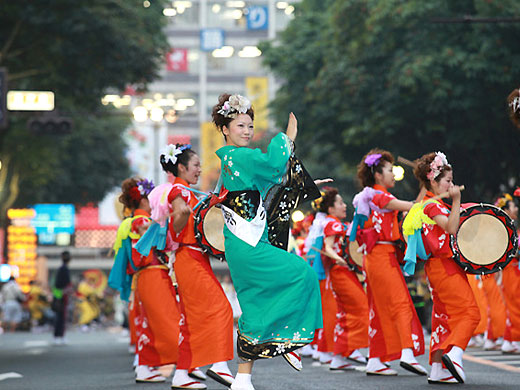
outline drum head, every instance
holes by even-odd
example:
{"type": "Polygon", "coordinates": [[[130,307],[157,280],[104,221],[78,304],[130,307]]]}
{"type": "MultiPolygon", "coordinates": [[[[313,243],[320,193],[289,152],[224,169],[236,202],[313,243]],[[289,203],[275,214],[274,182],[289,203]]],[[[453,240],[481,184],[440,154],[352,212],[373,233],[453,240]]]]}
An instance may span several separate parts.
{"type": "Polygon", "coordinates": [[[457,235],[457,243],[459,250],[464,257],[471,260],[472,263],[480,265],[488,265],[493,263],[502,258],[508,249],[509,239],[508,233],[504,224],[497,218],[489,214],[479,214],[465,220],[460,226],[457,235]]]}
{"type": "Polygon", "coordinates": [[[211,207],[206,214],[203,221],[203,232],[206,239],[211,246],[216,249],[223,252],[225,251],[224,238],[223,232],[224,226],[224,220],[222,212],[219,208],[215,207],[211,207]]]}
{"type": "Polygon", "coordinates": [[[513,221],[504,211],[492,205],[486,204],[476,204],[461,211],[459,227],[456,236],[450,236],[450,245],[453,252],[453,260],[466,272],[472,274],[490,274],[501,270],[510,263],[517,249],[518,237],[513,221]]]}
{"type": "Polygon", "coordinates": [[[349,253],[350,257],[355,264],[361,269],[362,269],[363,265],[363,253],[359,252],[358,251],[359,246],[358,242],[355,240],[349,242],[349,253]]]}

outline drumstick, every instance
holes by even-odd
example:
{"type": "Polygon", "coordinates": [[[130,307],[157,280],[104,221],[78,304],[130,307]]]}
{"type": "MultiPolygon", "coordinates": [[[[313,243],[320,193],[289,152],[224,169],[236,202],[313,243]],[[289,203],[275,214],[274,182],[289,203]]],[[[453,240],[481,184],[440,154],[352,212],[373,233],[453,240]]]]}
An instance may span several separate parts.
{"type": "MultiPolygon", "coordinates": [[[[438,200],[442,198],[449,197],[449,192],[445,192],[432,198],[430,199],[434,200],[438,200]]],[[[459,187],[461,192],[465,189],[465,186],[463,185],[459,187]]]]}
{"type": "Polygon", "coordinates": [[[398,162],[402,163],[411,167],[414,168],[417,166],[417,163],[414,162],[403,157],[399,156],[398,155],[397,160],[398,162]]]}

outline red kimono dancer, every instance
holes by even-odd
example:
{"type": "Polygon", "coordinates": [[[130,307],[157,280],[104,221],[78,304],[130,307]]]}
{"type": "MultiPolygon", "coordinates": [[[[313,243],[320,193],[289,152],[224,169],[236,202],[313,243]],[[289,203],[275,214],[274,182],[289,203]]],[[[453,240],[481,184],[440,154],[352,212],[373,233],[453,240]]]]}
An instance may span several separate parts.
{"type": "MultiPolygon", "coordinates": [[[[359,349],[368,347],[368,333],[369,315],[367,295],[355,272],[344,266],[336,265],[332,259],[328,258],[328,271],[332,286],[336,296],[338,311],[336,318],[336,324],[334,334],[334,358],[331,363],[330,370],[340,370],[351,369],[354,367],[346,361],[356,350],[360,357],[359,349]]],[[[336,217],[329,215],[329,221],[325,227],[324,232],[324,237],[334,237],[333,251],[342,258],[343,254],[341,242],[342,238],[346,236],[346,226],[336,217]]]]}
{"type": "Polygon", "coordinates": [[[484,343],[484,349],[489,350],[500,349],[500,345],[506,330],[506,323],[507,319],[505,302],[502,293],[502,289],[497,283],[496,274],[492,274],[482,276],[482,283],[487,302],[487,320],[486,339],[484,343]]]}
{"type": "MultiPolygon", "coordinates": [[[[368,302],[369,306],[369,361],[367,367],[367,375],[397,375],[396,371],[385,366],[381,363],[401,358],[400,366],[419,375],[426,375],[426,371],[416,360],[414,356],[424,354],[424,339],[422,326],[417,315],[396,255],[396,249],[394,242],[400,238],[396,211],[382,212],[372,211],[364,228],[373,228],[377,234],[377,241],[372,251],[365,256],[363,266],[366,276],[368,302]]],[[[382,210],[392,200],[396,198],[387,191],[385,187],[377,184],[372,187],[379,192],[374,197],[372,202],[382,210]]]]}
{"type": "MultiPolygon", "coordinates": [[[[423,234],[428,236],[428,242],[435,242],[435,247],[432,251],[432,255],[425,264],[425,270],[432,292],[433,307],[432,316],[432,331],[430,345],[430,363],[432,363],[432,355],[441,349],[443,353],[442,360],[446,366],[453,365],[449,372],[457,371],[459,378],[455,377],[459,382],[464,381],[464,373],[462,365],[462,354],[480,321],[480,311],[465,272],[452,260],[453,254],[449,245],[449,234],[439,226],[435,225],[423,225],[423,234]]],[[[424,213],[431,219],[438,215],[449,216],[449,208],[441,201],[437,203],[429,203],[424,208],[424,213]]],[[[424,200],[434,197],[433,193],[428,192],[424,200]]],[[[432,370],[438,370],[432,365],[432,370]]]]}
{"type": "Polygon", "coordinates": [[[504,337],[504,342],[502,346],[502,352],[506,354],[520,354],[520,297],[518,293],[520,290],[520,272],[518,259],[514,259],[502,271],[502,288],[503,294],[506,304],[507,316],[506,331],[504,337]]]}
{"type": "MultiPolygon", "coordinates": [[[[179,325],[180,315],[174,286],[168,272],[168,267],[161,262],[153,249],[148,256],[142,256],[132,247],[132,262],[138,270],[133,279],[134,293],[134,299],[133,304],[138,306],[135,311],[137,316],[136,327],[137,340],[136,345],[136,351],[138,355],[139,364],[136,370],[137,375],[136,382],[151,382],[166,381],[158,372],[149,368],[172,364],[176,364],[178,359],[179,325]]],[[[142,210],[136,210],[135,215],[143,215],[143,217],[135,219],[132,223],[132,232],[138,235],[141,227],[151,222],[148,215],[142,210]]],[[[133,246],[138,240],[133,238],[132,242],[133,246]]]]}
{"type": "Polygon", "coordinates": [[[336,323],[336,317],[338,312],[338,308],[335,294],[332,287],[332,283],[329,276],[325,279],[319,281],[320,285],[321,300],[322,304],[323,328],[316,332],[317,345],[317,349],[320,353],[318,356],[319,361],[323,364],[327,364],[331,363],[334,350],[334,335],[336,323]]]}
{"type": "MultiPolygon", "coordinates": [[[[200,389],[207,388],[202,383],[190,380],[187,374],[187,370],[211,364],[211,368],[207,370],[207,375],[219,382],[228,386],[232,383],[233,379],[226,362],[233,359],[233,314],[231,306],[222,287],[214,274],[209,261],[209,256],[202,251],[195,238],[193,213],[189,218],[188,222],[181,232],[177,233],[171,229],[169,233],[174,241],[180,243],[175,255],[174,269],[178,286],[182,315],[180,326],[180,337],[179,358],[176,371],[172,383],[172,389],[178,389],[195,388],[200,389]]],[[[190,185],[184,180],[177,177],[167,200],[171,204],[175,198],[181,197],[191,209],[198,203],[196,196],[186,188],[190,185]]]]}

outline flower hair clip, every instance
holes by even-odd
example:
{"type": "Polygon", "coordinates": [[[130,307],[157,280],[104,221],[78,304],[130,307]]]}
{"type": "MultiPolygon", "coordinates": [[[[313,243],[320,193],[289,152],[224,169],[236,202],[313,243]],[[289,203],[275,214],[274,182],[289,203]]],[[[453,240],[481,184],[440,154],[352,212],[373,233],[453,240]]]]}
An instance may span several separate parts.
{"type": "MultiPolygon", "coordinates": [[[[518,111],[520,111],[520,96],[516,96],[513,100],[509,105],[515,113],[518,111]]],[[[519,92],[520,94],[520,89],[519,92]]]]}
{"type": "Polygon", "coordinates": [[[247,98],[240,95],[231,95],[228,101],[224,102],[220,110],[218,110],[218,114],[220,114],[227,118],[231,118],[235,119],[238,114],[245,114],[251,107],[251,102],[247,98]]]}
{"type": "Polygon", "coordinates": [[[451,167],[451,166],[448,162],[445,154],[441,152],[435,152],[436,155],[434,159],[430,164],[430,171],[427,175],[427,178],[430,180],[434,179],[439,176],[439,175],[442,171],[442,168],[445,166],[451,167]]]}
{"type": "Polygon", "coordinates": [[[145,197],[155,188],[154,184],[152,180],[148,181],[147,179],[143,179],[143,180],[137,182],[137,187],[141,195],[141,196],[145,197]]]}
{"type": "Polygon", "coordinates": [[[372,168],[378,165],[381,159],[382,155],[378,153],[374,153],[376,154],[370,154],[365,158],[364,162],[368,167],[372,168]]]}
{"type": "Polygon", "coordinates": [[[166,147],[161,154],[161,160],[165,162],[163,163],[167,163],[171,160],[172,164],[176,164],[178,156],[178,155],[182,154],[183,151],[187,149],[191,149],[191,145],[189,144],[182,145],[178,147],[176,145],[170,144],[166,146],[166,147]]]}
{"type": "Polygon", "coordinates": [[[499,197],[495,203],[495,206],[499,208],[502,208],[506,206],[508,201],[513,201],[513,199],[511,195],[507,193],[505,193],[503,197],[499,197]]]}

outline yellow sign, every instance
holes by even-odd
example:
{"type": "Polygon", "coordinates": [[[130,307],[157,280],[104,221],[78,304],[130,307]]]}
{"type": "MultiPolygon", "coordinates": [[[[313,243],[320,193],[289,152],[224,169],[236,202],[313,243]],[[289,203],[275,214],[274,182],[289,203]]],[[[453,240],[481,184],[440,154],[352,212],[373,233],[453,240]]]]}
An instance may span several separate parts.
{"type": "Polygon", "coordinates": [[[267,77],[246,77],[245,81],[246,89],[246,93],[252,104],[255,114],[255,118],[254,122],[257,133],[260,133],[268,129],[268,79],[267,77]]]}
{"type": "Polygon", "coordinates": [[[217,129],[213,123],[209,122],[205,122],[201,124],[201,135],[200,139],[201,151],[202,168],[201,189],[204,191],[214,190],[211,187],[218,179],[220,168],[220,160],[215,153],[220,147],[224,146],[224,137],[217,129]]]}
{"type": "Polygon", "coordinates": [[[7,109],[11,111],[50,111],[54,110],[54,93],[47,91],[7,91],[7,109]]]}
{"type": "Polygon", "coordinates": [[[7,213],[11,223],[7,229],[8,265],[15,266],[19,269],[19,273],[17,280],[23,292],[28,292],[30,288],[30,281],[35,279],[37,275],[36,259],[37,255],[37,238],[35,228],[30,225],[30,221],[35,215],[34,209],[9,209],[7,213]]]}

